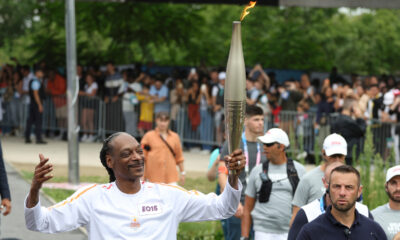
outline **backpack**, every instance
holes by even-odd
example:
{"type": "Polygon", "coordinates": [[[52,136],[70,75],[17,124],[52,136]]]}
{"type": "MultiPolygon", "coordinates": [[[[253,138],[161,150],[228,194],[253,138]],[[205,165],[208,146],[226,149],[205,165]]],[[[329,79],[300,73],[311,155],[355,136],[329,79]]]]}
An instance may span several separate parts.
{"type": "MultiPolygon", "coordinates": [[[[260,190],[257,193],[258,198],[260,202],[268,202],[272,189],[272,182],[269,178],[268,175],[269,161],[265,161],[262,166],[263,170],[260,176],[262,183],[260,190]]],[[[287,168],[287,174],[288,178],[293,190],[292,193],[294,195],[300,180],[296,169],[294,165],[294,161],[291,159],[289,157],[286,164],[287,168]]]]}

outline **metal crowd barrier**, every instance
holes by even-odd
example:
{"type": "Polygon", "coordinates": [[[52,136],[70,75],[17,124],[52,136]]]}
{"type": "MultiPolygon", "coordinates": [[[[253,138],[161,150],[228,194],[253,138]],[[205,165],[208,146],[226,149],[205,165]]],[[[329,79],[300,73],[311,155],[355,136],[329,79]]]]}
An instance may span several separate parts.
{"type": "MultiPolygon", "coordinates": [[[[303,151],[309,154],[314,154],[315,144],[321,149],[324,138],[330,133],[330,125],[338,116],[337,112],[323,118],[325,119],[320,123],[318,131],[313,127],[316,120],[316,112],[307,112],[301,113],[293,111],[282,111],[277,115],[269,114],[265,115],[265,130],[274,127],[279,127],[286,131],[290,136],[292,146],[300,153],[303,151]]],[[[95,136],[97,140],[102,140],[109,134],[118,131],[125,131],[125,127],[124,114],[121,100],[113,102],[106,103],[98,97],[91,97],[79,96],[79,102],[78,121],[80,125],[81,134],[90,134],[95,136]]],[[[180,135],[182,143],[189,147],[198,146],[204,149],[211,150],[213,146],[218,146],[219,144],[216,140],[214,115],[211,110],[199,110],[199,115],[195,123],[190,119],[186,105],[182,105],[179,111],[176,119],[172,124],[171,128],[180,135]]],[[[376,152],[381,154],[384,159],[391,154],[391,150],[394,148],[398,159],[398,152],[400,124],[394,123],[386,123],[375,120],[367,122],[370,126],[373,137],[373,141],[376,152]]],[[[49,96],[44,99],[43,130],[46,134],[53,132],[59,133],[66,132],[67,122],[67,105],[65,96],[49,96]]],[[[23,136],[27,119],[28,107],[27,100],[21,97],[20,101],[2,101],[3,112],[3,119],[0,124],[3,134],[18,129],[18,136],[23,136]]],[[[134,109],[134,117],[139,118],[140,109],[138,104],[134,109]]],[[[134,131],[135,137],[140,137],[138,131],[134,131]]]]}

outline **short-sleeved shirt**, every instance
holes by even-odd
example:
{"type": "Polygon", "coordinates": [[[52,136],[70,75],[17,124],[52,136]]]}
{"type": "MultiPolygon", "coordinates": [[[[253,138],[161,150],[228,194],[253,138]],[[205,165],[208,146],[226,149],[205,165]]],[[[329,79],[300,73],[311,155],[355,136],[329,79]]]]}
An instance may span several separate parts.
{"type": "MultiPolygon", "coordinates": [[[[319,199],[317,199],[303,207],[299,210],[291,226],[288,237],[288,240],[295,240],[297,236],[301,230],[303,226],[312,221],[320,215],[323,214],[322,209],[326,210],[327,207],[325,202],[321,205],[321,199],[324,199],[325,199],[326,195],[325,195],[319,199]]],[[[372,215],[369,211],[367,206],[362,204],[358,202],[357,201],[355,205],[357,210],[361,214],[371,219],[372,220],[374,219],[372,215]]]]}
{"type": "Polygon", "coordinates": [[[134,106],[138,104],[140,102],[137,98],[136,93],[141,92],[142,88],[140,84],[138,83],[132,83],[124,82],[120,87],[118,91],[118,94],[123,94],[122,103],[122,110],[125,112],[130,112],[134,111],[134,106]],[[128,89],[131,89],[136,92],[128,92],[128,89]]]}
{"type": "Polygon", "coordinates": [[[216,148],[211,154],[209,160],[208,170],[211,169],[211,168],[215,162],[218,158],[219,154],[220,156],[220,152],[219,148],[216,148]]]}
{"type": "Polygon", "coordinates": [[[121,74],[120,74],[116,72],[112,75],[107,76],[105,82],[105,92],[106,96],[111,97],[116,96],[120,87],[123,83],[124,81],[121,74]]]}
{"type": "Polygon", "coordinates": [[[258,97],[260,93],[260,91],[256,88],[255,87],[253,88],[249,91],[249,98],[252,100],[257,100],[258,97]]]}
{"type": "MultiPolygon", "coordinates": [[[[247,174],[245,171],[242,171],[239,177],[243,185],[243,188],[241,196],[241,203],[244,204],[245,196],[245,192],[247,184],[247,178],[249,177],[252,170],[256,165],[257,163],[257,146],[258,142],[252,142],[246,141],[246,143],[248,148],[249,164],[248,162],[249,169],[247,174]]],[[[228,146],[227,142],[225,142],[221,151],[221,155],[220,159],[223,160],[226,155],[229,155],[228,150],[228,146]]],[[[265,156],[262,152],[262,146],[260,146],[260,164],[261,164],[267,160],[265,156]]],[[[239,147],[241,149],[245,148],[244,147],[243,142],[241,139],[239,147]]]]}
{"type": "Polygon", "coordinates": [[[169,94],[168,89],[164,84],[160,89],[157,89],[153,84],[150,89],[149,94],[152,96],[156,96],[160,98],[165,97],[167,98],[164,101],[155,103],[154,109],[154,113],[165,112],[169,112],[170,108],[170,104],[168,98],[169,94]]]}
{"type": "Polygon", "coordinates": [[[376,222],[378,222],[381,227],[383,228],[388,239],[393,239],[394,236],[399,232],[400,232],[400,210],[392,210],[389,205],[390,204],[387,204],[380,206],[373,210],[372,209],[372,214],[376,222]]]}
{"type": "Polygon", "coordinates": [[[224,89],[224,86],[220,84],[213,86],[212,91],[211,93],[212,97],[216,97],[218,94],[220,90],[220,89],[224,89]]]}
{"type": "Polygon", "coordinates": [[[300,181],[296,190],[292,203],[292,205],[296,206],[301,207],[313,201],[322,197],[325,192],[325,188],[322,181],[324,174],[320,166],[313,169],[309,172],[305,174],[303,178],[300,181]]]}
{"type": "Polygon", "coordinates": [[[40,89],[41,85],[40,81],[36,78],[35,77],[32,81],[31,86],[32,90],[37,91],[40,89]]]}
{"type": "Polygon", "coordinates": [[[97,92],[98,86],[99,85],[95,82],[93,82],[90,86],[87,84],[86,83],[84,87],[85,93],[90,94],[92,94],[95,89],[97,92]]]}
{"type": "Polygon", "coordinates": [[[175,157],[172,153],[165,142],[161,138],[160,132],[156,129],[148,132],[144,135],[141,141],[141,146],[149,146],[144,148],[145,166],[144,178],[151,182],[158,183],[170,183],[177,182],[179,179],[177,168],[178,164],[184,161],[179,135],[172,131],[168,130],[167,138],[164,140],[169,144],[175,155],[175,157]]]}
{"type": "Polygon", "coordinates": [[[296,240],[318,240],[322,239],[327,240],[351,239],[373,240],[377,239],[382,240],[386,240],[387,238],[382,228],[374,221],[360,214],[355,209],[355,219],[350,229],[339,222],[332,216],[331,211],[332,206],[327,208],[325,213],[321,215],[313,221],[305,225],[300,232],[296,240]],[[348,238],[346,238],[346,233],[347,231],[348,238]]]}
{"type": "MultiPolygon", "coordinates": [[[[268,176],[273,183],[270,197],[268,202],[264,203],[260,203],[257,199],[253,210],[251,214],[253,222],[254,230],[257,231],[269,233],[288,233],[289,229],[289,224],[292,214],[292,208],[291,203],[293,196],[293,190],[287,175],[287,164],[276,165],[270,162],[268,170],[268,176]]],[[[257,198],[257,193],[261,189],[262,181],[259,174],[262,172],[262,165],[254,167],[250,175],[245,194],[252,198],[257,198]]],[[[294,160],[294,165],[300,179],[306,172],[305,168],[301,164],[294,160]]]]}

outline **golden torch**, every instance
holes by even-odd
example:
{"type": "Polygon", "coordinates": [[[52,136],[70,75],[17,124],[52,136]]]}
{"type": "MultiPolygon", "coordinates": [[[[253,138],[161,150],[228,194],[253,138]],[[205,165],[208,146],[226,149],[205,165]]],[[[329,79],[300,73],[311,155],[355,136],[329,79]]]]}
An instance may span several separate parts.
{"type": "MultiPolygon", "coordinates": [[[[234,150],[239,148],[239,146],[243,129],[244,120],[246,103],[246,73],[241,40],[241,21],[234,21],[233,24],[232,37],[226,72],[226,76],[224,96],[225,120],[227,135],[228,149],[230,155],[234,150]]],[[[230,172],[230,174],[236,174],[236,172],[230,172]]]]}
{"type": "MultiPolygon", "coordinates": [[[[245,7],[242,13],[240,21],[233,21],[232,36],[229,55],[227,64],[224,97],[225,119],[225,123],[227,135],[228,147],[229,154],[231,154],[234,150],[239,148],[243,127],[245,114],[246,100],[246,73],[242,47],[241,32],[241,22],[248,13],[246,10],[255,6],[256,2],[252,0],[247,7],[245,7]]],[[[236,174],[236,171],[232,171],[228,174],[236,174]]]]}

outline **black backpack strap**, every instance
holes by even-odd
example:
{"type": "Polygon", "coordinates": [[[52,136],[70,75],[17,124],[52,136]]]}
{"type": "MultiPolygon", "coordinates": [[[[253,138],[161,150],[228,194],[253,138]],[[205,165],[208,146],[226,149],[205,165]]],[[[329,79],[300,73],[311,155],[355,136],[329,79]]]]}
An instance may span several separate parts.
{"type": "Polygon", "coordinates": [[[296,169],[294,165],[294,161],[293,160],[289,158],[287,162],[287,173],[289,181],[292,186],[293,192],[292,194],[294,195],[298,185],[299,181],[299,177],[296,169]]]}
{"type": "Polygon", "coordinates": [[[172,154],[175,159],[176,155],[172,148],[167,141],[163,138],[161,134],[159,135],[161,139],[166,145],[172,154]]]}
{"type": "Polygon", "coordinates": [[[263,172],[267,174],[268,177],[269,162],[268,160],[264,162],[263,162],[262,166],[263,172]]]}

